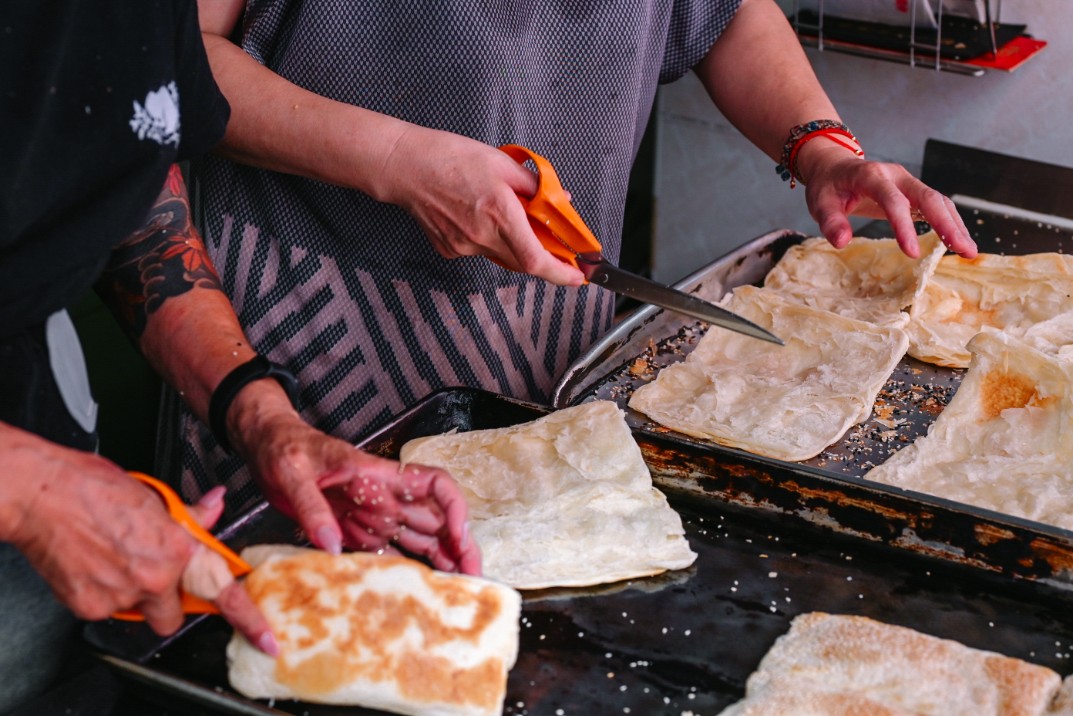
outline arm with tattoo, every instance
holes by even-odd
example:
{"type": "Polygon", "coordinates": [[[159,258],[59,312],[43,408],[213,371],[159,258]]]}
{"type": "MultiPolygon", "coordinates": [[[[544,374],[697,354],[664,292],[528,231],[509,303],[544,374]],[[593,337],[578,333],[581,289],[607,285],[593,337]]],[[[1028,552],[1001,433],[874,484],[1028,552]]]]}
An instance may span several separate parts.
{"type": "MultiPolygon", "coordinates": [[[[239,390],[224,418],[232,446],[248,463],[270,502],[297,520],[316,545],[335,553],[345,544],[354,548],[391,549],[386,536],[372,531],[368,524],[406,526],[397,544],[411,552],[425,555],[436,567],[480,574],[480,553],[465,527],[466,511],[461,491],[445,472],[430,468],[417,469],[355,449],[352,443],[328,435],[303,421],[276,380],[255,380],[239,390]],[[349,495],[373,482],[383,487],[386,502],[358,510],[349,495]]],[[[204,422],[213,391],[228,372],[255,357],[195,228],[191,225],[186,194],[179,171],[174,168],[145,226],[117,248],[100,287],[112,296],[111,303],[146,358],[204,422]]]]}
{"type": "Polygon", "coordinates": [[[174,388],[202,420],[206,419],[209,400],[214,389],[228,372],[256,355],[245,336],[196,227],[192,223],[187,190],[178,164],[172,166],[158,197],[143,224],[116,247],[96,288],[123,328],[156,371],[174,388]]]}
{"type": "Polygon", "coordinates": [[[187,191],[178,165],[172,165],[161,192],[141,227],[124,240],[114,252],[97,286],[98,291],[134,342],[139,343],[145,330],[148,318],[169,299],[185,294],[195,288],[220,291],[219,278],[208,256],[201,238],[191,221],[187,191]]]}

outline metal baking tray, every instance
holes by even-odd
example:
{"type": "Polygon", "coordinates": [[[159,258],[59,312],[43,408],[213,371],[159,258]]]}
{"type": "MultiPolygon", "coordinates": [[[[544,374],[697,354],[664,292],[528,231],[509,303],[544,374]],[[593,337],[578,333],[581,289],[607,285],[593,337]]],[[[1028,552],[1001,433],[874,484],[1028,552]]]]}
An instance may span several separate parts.
{"type": "MultiPolygon", "coordinates": [[[[867,616],[1047,666],[1064,675],[1073,670],[1073,592],[1045,582],[1014,580],[921,551],[895,549],[888,542],[822,529],[813,521],[789,518],[775,509],[758,510],[746,500],[723,499],[733,485],[747,486],[758,504],[773,499],[755,459],[726,460],[727,456],[685,445],[665,435],[634,433],[663,484],[671,472],[702,485],[701,491],[668,491],[670,502],[680,513],[697,560],[689,569],[591,588],[548,590],[524,593],[519,658],[509,676],[504,712],[513,716],[579,716],[583,714],[658,714],[712,716],[742,697],[746,678],[796,614],[817,610],[867,616]]],[[[191,619],[180,633],[169,639],[156,638],[144,625],[104,621],[88,628],[86,636],[119,675],[170,709],[184,703],[225,714],[367,715],[381,712],[292,701],[257,701],[240,696],[227,684],[224,651],[231,629],[217,616],[191,619]]],[[[361,444],[364,449],[393,458],[406,440],[424,435],[498,427],[529,421],[549,412],[547,408],[472,389],[449,389],[430,396],[361,444]]],[[[254,542],[301,539],[292,522],[263,505],[220,533],[235,548],[254,542]]],[[[934,521],[970,526],[975,517],[937,505],[931,512],[934,521]]],[[[800,479],[799,468],[769,464],[764,469],[784,480],[800,479]]],[[[890,496],[889,513],[869,519],[886,526],[899,509],[898,496],[890,496]]],[[[817,504],[831,501],[815,487],[810,499],[817,504]]],[[[918,503],[902,498],[906,511],[921,510],[918,503]]],[[[834,477],[816,476],[831,481],[831,490],[845,489],[834,477]]],[[[843,525],[852,520],[847,512],[836,516],[843,525]]]]}
{"type": "MultiPolygon", "coordinates": [[[[872,415],[815,458],[797,463],[769,459],[668,430],[628,407],[627,401],[637,387],[652,380],[661,367],[683,360],[708,327],[704,324],[648,305],[628,316],[566,371],[554,391],[553,404],[558,408],[594,399],[612,400],[622,407],[643,451],[657,485],[665,490],[729,502],[905,550],[927,554],[1020,579],[1045,581],[1073,591],[1073,532],[861,479],[868,470],[923,434],[956,392],[965,370],[941,368],[905,356],[878,395],[872,415]]],[[[764,277],[790,247],[806,238],[801,234],[784,230],[762,235],[675,285],[714,301],[736,286],[762,283],[764,277]]],[[[1016,253],[1062,250],[1049,228],[1038,234],[1014,232],[1018,241],[1003,242],[1000,236],[982,229],[989,223],[977,213],[971,219],[981,251],[1016,253]]]]}

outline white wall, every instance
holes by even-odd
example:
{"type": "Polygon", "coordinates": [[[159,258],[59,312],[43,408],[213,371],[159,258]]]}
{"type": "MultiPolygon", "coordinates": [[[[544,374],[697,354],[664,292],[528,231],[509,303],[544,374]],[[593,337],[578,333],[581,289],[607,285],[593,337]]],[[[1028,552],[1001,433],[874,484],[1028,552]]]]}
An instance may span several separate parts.
{"type": "MultiPolygon", "coordinates": [[[[978,78],[814,49],[805,51],[843,118],[861,140],[869,158],[899,162],[919,176],[926,138],[933,138],[1073,168],[1073,0],[1004,0],[1001,4],[1001,22],[1027,24],[1026,32],[1049,45],[1012,73],[991,71],[978,78]]],[[[804,205],[804,191],[799,187],[791,191],[776,175],[773,162],[741,137],[714,108],[695,77],[691,75],[661,90],[657,107],[653,273],[658,280],[674,281],[753,238],[774,229],[789,228],[812,234],[818,232],[804,205]]],[[[790,0],[779,0],[786,10],[790,0]]]]}

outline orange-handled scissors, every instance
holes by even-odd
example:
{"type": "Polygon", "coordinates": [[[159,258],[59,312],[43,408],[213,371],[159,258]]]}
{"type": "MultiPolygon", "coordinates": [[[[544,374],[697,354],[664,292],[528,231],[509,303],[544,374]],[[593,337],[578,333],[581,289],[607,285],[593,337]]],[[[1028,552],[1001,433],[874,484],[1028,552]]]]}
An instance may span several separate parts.
{"type": "Polygon", "coordinates": [[[602,246],[573,207],[550,162],[528,148],[518,145],[503,145],[500,149],[521,164],[530,160],[537,169],[538,187],[534,197],[519,196],[535,234],[545,249],[561,260],[578,268],[585,275],[586,280],[645,303],[649,303],[750,336],[781,345],[781,340],[760,326],[734,313],[691,294],[658,283],[619,268],[602,257],[602,246]]]}
{"type": "MultiPolygon", "coordinates": [[[[129,472],[130,475],[156,490],[163,499],[171,517],[199,541],[214,552],[224,558],[231,572],[236,578],[249,573],[252,569],[250,565],[198,523],[174,490],[160,480],[138,472],[129,472]]],[[[183,592],[181,596],[181,604],[183,612],[189,614],[216,614],[220,611],[213,603],[190,594],[183,592]]],[[[124,610],[112,614],[113,618],[130,621],[142,621],[145,617],[137,610],[124,610]]]]}

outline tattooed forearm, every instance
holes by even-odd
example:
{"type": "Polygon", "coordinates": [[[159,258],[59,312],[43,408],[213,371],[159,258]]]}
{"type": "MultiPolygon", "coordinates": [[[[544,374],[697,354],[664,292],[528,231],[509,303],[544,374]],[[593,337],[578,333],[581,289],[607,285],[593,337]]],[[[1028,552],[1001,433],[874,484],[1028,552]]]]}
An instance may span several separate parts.
{"type": "Polygon", "coordinates": [[[195,288],[220,290],[220,282],[199,235],[191,222],[189,202],[179,166],[173,164],[161,193],[149,213],[143,226],[133,233],[114,251],[96,288],[132,339],[137,343],[144,332],[148,318],[170,298],[181,295],[195,288]]]}

